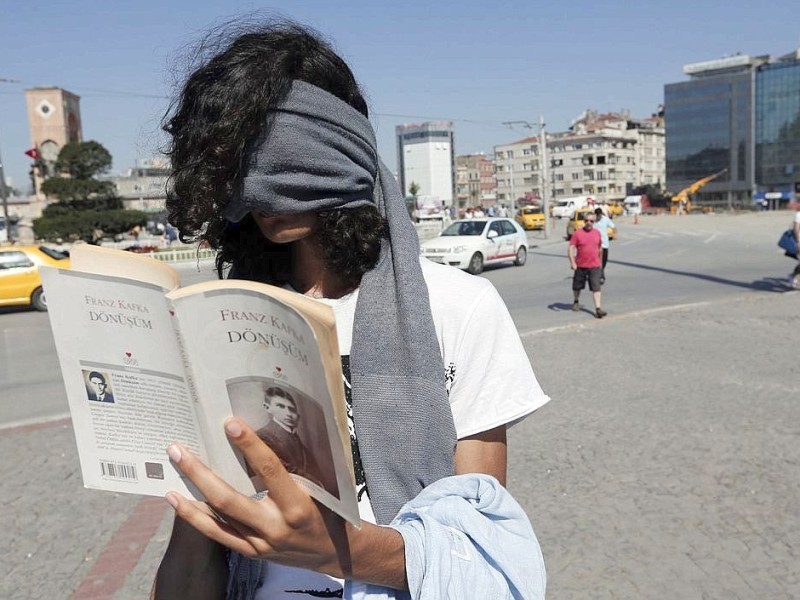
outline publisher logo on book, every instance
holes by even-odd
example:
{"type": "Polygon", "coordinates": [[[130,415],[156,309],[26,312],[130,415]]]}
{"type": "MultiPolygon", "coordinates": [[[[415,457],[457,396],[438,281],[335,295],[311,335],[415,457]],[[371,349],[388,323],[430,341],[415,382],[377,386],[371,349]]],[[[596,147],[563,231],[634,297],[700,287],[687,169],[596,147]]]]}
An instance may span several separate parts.
{"type": "Polygon", "coordinates": [[[125,365],[132,366],[138,366],[139,363],[137,358],[134,358],[131,352],[125,352],[122,361],[125,365]]]}
{"type": "Polygon", "coordinates": [[[274,369],[273,374],[273,378],[279,380],[287,380],[287,377],[282,368],[278,366],[277,365],[274,369]]]}

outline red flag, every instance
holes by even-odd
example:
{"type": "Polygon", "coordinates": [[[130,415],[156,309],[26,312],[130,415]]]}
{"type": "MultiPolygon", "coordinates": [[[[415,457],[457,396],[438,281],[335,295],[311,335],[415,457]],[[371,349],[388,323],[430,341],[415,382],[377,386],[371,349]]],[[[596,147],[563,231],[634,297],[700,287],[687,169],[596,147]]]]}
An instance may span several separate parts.
{"type": "Polygon", "coordinates": [[[26,151],[25,150],[25,155],[26,155],[35,160],[37,160],[40,158],[40,154],[37,148],[33,148],[26,151]]]}

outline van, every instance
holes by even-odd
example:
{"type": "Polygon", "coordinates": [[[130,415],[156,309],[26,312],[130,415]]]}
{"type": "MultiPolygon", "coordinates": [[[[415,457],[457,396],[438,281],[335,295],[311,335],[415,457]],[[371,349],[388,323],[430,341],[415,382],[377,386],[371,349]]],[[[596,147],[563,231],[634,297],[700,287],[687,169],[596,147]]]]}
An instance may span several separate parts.
{"type": "Polygon", "coordinates": [[[558,218],[572,218],[574,215],[576,210],[583,208],[594,202],[594,198],[591,196],[578,196],[556,200],[551,208],[551,216],[558,218]]]}
{"type": "Polygon", "coordinates": [[[646,196],[640,195],[631,195],[625,197],[623,203],[625,214],[630,215],[641,215],[643,206],[643,198],[646,198],[646,196]]]}

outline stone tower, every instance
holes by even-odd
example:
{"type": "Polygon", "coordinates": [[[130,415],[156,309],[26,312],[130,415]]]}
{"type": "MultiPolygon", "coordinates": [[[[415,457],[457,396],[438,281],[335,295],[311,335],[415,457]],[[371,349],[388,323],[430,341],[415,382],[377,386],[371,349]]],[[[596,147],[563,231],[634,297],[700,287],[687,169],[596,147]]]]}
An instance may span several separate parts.
{"type": "Polygon", "coordinates": [[[25,90],[29,125],[32,147],[37,149],[39,157],[35,161],[32,173],[35,194],[41,198],[41,183],[49,177],[55,175],[54,164],[62,147],[68,142],[82,142],[82,134],[79,96],[57,87],[39,87],[25,90]]]}

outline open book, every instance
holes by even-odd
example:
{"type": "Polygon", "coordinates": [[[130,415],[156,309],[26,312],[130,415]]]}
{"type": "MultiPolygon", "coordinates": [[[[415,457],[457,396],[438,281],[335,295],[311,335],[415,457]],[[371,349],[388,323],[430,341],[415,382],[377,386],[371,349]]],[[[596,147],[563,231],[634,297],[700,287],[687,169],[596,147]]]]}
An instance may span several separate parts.
{"type": "Polygon", "coordinates": [[[229,442],[223,430],[223,421],[233,414],[242,418],[274,449],[294,478],[309,494],[351,522],[359,524],[340,359],[333,311],[326,305],[286,289],[248,281],[212,281],[180,288],[178,273],[168,265],[138,254],[80,244],[71,250],[71,269],[41,268],[53,334],[67,394],[85,486],[104,490],[161,496],[172,489],[202,500],[189,481],[182,478],[165,453],[171,442],[183,443],[236,489],[248,495],[259,490],[260,481],[250,473],[243,458],[229,442]]]}

